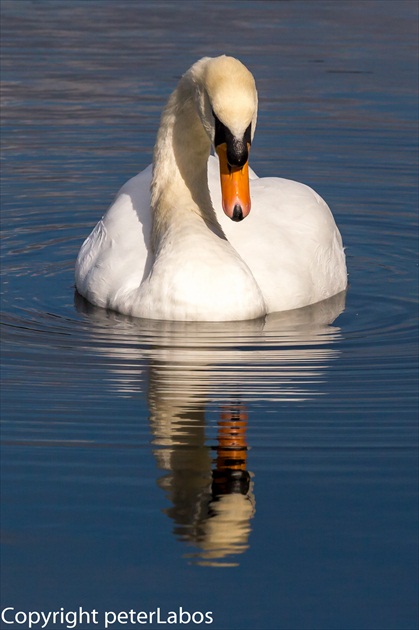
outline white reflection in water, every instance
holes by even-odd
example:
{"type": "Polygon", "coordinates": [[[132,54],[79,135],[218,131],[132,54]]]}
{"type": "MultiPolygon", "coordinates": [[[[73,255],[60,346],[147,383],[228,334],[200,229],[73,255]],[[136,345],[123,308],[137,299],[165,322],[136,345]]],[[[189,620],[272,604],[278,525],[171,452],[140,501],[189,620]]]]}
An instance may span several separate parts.
{"type": "Polygon", "coordinates": [[[319,394],[326,371],[339,352],[333,345],[340,337],[339,328],[331,325],[344,308],[346,296],[342,293],[326,301],[304,309],[270,315],[263,319],[244,322],[213,323],[175,322],[130,319],[92,306],[76,295],[76,307],[89,319],[93,339],[99,350],[111,360],[114,385],[120,395],[142,392],[147,374],[147,393],[153,450],[158,466],[165,474],[157,481],[172,505],[165,512],[173,520],[175,536],[198,549],[187,556],[194,562],[219,566],[233,566],[237,564],[237,556],[248,549],[252,518],[255,513],[254,481],[247,464],[248,448],[246,433],[250,403],[257,401],[302,401],[319,394]],[[214,403],[218,413],[216,445],[208,445],[206,415],[214,403]]]}

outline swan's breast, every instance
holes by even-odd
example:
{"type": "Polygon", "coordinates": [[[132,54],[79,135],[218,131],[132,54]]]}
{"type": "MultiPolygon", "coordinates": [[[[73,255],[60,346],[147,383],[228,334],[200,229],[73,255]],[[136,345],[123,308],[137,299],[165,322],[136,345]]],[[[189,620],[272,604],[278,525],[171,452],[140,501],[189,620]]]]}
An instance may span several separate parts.
{"type": "Polygon", "coordinates": [[[266,313],[266,306],[261,292],[250,270],[227,241],[214,234],[207,227],[189,220],[187,225],[177,224],[167,235],[155,260],[149,275],[142,284],[133,308],[145,317],[180,320],[229,321],[258,318],[266,313]]]}

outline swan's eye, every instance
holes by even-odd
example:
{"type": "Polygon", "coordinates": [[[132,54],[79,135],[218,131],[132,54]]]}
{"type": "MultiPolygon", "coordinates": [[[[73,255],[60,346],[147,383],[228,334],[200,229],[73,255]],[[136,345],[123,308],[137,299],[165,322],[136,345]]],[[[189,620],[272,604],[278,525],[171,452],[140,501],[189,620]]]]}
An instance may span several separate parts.
{"type": "Polygon", "coordinates": [[[228,129],[218,118],[213,111],[215,123],[215,132],[214,145],[217,146],[224,143],[227,143],[228,137],[233,135],[228,129]]]}
{"type": "Polygon", "coordinates": [[[250,123],[246,130],[244,134],[243,140],[245,144],[247,144],[251,145],[251,123],[250,123]]]}

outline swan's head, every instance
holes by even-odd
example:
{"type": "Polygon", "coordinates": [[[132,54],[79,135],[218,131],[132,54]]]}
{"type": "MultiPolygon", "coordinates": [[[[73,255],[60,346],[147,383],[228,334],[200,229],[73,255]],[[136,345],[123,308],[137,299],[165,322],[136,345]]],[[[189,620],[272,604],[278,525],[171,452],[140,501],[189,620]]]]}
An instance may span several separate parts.
{"type": "Polygon", "coordinates": [[[251,206],[249,185],[248,166],[249,152],[255,129],[257,116],[257,93],[254,78],[247,68],[237,59],[225,55],[215,58],[204,58],[193,65],[190,71],[196,87],[195,94],[197,110],[204,128],[219,157],[223,208],[226,215],[233,220],[240,221],[248,215],[251,206]]]}

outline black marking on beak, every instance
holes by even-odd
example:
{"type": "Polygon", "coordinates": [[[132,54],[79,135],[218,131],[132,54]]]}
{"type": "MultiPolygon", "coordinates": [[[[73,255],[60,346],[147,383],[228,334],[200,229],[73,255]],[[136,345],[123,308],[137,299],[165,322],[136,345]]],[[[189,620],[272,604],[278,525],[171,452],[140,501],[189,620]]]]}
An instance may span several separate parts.
{"type": "Polygon", "coordinates": [[[251,123],[247,128],[242,138],[236,138],[231,132],[217,117],[213,111],[215,122],[215,130],[214,147],[226,142],[227,150],[227,159],[229,166],[242,168],[248,159],[248,147],[251,143],[251,123]]]}
{"type": "Polygon", "coordinates": [[[242,207],[238,204],[237,203],[234,207],[233,211],[232,220],[236,222],[240,222],[243,218],[243,214],[242,207]]]}
{"type": "Polygon", "coordinates": [[[227,142],[227,160],[229,165],[242,168],[248,159],[248,149],[245,143],[233,137],[231,142],[227,142]]]}

